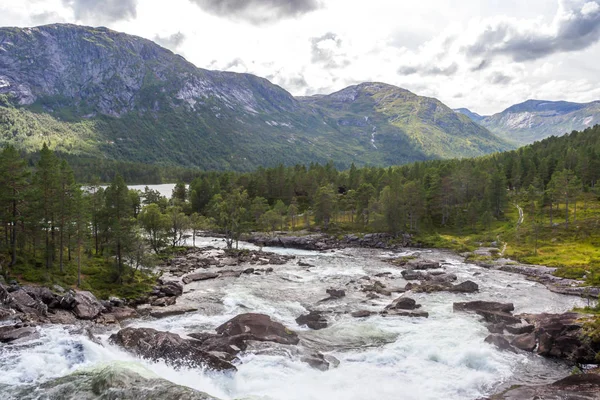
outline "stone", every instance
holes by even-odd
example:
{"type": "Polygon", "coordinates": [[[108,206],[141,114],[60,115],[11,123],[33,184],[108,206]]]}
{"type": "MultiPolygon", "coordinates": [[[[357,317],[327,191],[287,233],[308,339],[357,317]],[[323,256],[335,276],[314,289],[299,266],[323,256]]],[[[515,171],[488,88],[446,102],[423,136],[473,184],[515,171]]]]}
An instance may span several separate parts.
{"type": "Polygon", "coordinates": [[[301,315],[300,317],[296,318],[296,322],[300,325],[305,325],[311,329],[318,330],[326,328],[328,325],[327,319],[318,311],[310,311],[309,314],[301,315]]]}
{"type": "Polygon", "coordinates": [[[428,318],[429,315],[428,312],[422,311],[416,311],[397,309],[391,309],[387,310],[384,310],[382,313],[383,316],[398,316],[417,317],[428,318]]]}
{"type": "Polygon", "coordinates": [[[371,316],[373,313],[373,312],[366,310],[358,310],[351,313],[351,316],[355,318],[363,318],[371,316]]]}
{"type": "Polygon", "coordinates": [[[513,324],[517,324],[521,323],[521,319],[512,315],[508,313],[503,312],[493,311],[477,310],[476,313],[484,318],[486,322],[497,323],[513,324]]]}
{"type": "Polygon", "coordinates": [[[413,310],[420,307],[420,305],[418,305],[414,299],[407,297],[400,297],[396,299],[389,305],[385,307],[386,310],[394,309],[413,310]]]}
{"type": "Polygon", "coordinates": [[[220,274],[216,272],[198,272],[200,273],[195,273],[187,275],[182,278],[182,281],[186,284],[188,284],[195,281],[201,281],[205,280],[214,279],[220,276],[220,274]]]}
{"type": "Polygon", "coordinates": [[[505,327],[507,331],[508,332],[515,335],[519,335],[534,332],[535,328],[535,326],[527,323],[522,322],[518,324],[507,325],[506,327],[505,327]]]}
{"type": "Polygon", "coordinates": [[[514,311],[514,305],[511,303],[504,303],[484,301],[473,301],[469,302],[457,302],[453,303],[453,311],[476,311],[480,310],[487,311],[510,312],[514,311]]]}
{"type": "Polygon", "coordinates": [[[176,302],[176,298],[174,297],[163,297],[155,300],[151,302],[151,305],[154,306],[162,307],[171,306],[175,304],[176,302]]]}
{"type": "Polygon", "coordinates": [[[32,326],[21,326],[21,323],[13,326],[4,326],[0,327],[0,342],[7,343],[33,335],[37,332],[36,328],[32,326]]]}
{"type": "Polygon", "coordinates": [[[585,373],[572,375],[548,385],[524,386],[516,386],[492,397],[495,400],[528,400],[532,399],[547,400],[596,400],[600,399],[600,375],[593,373],[585,373]]]}
{"type": "Polygon", "coordinates": [[[525,351],[532,352],[535,348],[537,343],[536,341],[536,337],[535,333],[531,332],[532,333],[527,333],[516,336],[511,342],[511,345],[517,348],[525,351]]]}
{"type": "Polygon", "coordinates": [[[213,370],[223,371],[224,370],[237,370],[234,366],[228,362],[217,357],[201,349],[197,346],[194,340],[188,339],[184,339],[180,336],[174,333],[158,331],[150,328],[137,328],[127,327],[110,336],[109,340],[113,343],[122,347],[126,350],[135,354],[141,357],[156,361],[160,360],[176,367],[206,367],[213,370]]]}
{"type": "Polygon", "coordinates": [[[516,351],[511,345],[506,338],[498,334],[492,334],[488,336],[487,336],[484,341],[497,347],[498,348],[503,351],[507,351],[516,352],[516,351]]]}
{"type": "MultiPolygon", "coordinates": [[[[182,306],[176,305],[172,306],[157,308],[153,308],[148,311],[149,315],[155,318],[164,318],[179,315],[185,314],[185,313],[198,311],[198,309],[194,307],[190,306],[182,306]]],[[[142,313],[139,306],[137,312],[142,313]]]]}
{"type": "Polygon", "coordinates": [[[463,282],[453,286],[450,290],[452,292],[469,293],[473,293],[479,290],[479,289],[478,285],[474,282],[469,280],[464,282],[463,282]]]}
{"type": "Polygon", "coordinates": [[[74,296],[74,303],[75,305],[72,310],[76,317],[80,319],[91,320],[98,316],[104,309],[102,305],[98,300],[91,292],[87,291],[78,291],[74,296]]]}
{"type": "Polygon", "coordinates": [[[112,311],[111,312],[118,321],[124,321],[122,320],[128,319],[135,318],[139,316],[136,310],[132,308],[128,307],[113,307],[112,311]]]}
{"type": "Polygon", "coordinates": [[[328,289],[327,288],[326,293],[330,295],[330,297],[335,299],[344,297],[346,295],[345,290],[341,289],[328,289]]]}
{"type": "Polygon", "coordinates": [[[52,313],[48,313],[48,318],[50,322],[54,324],[58,324],[71,325],[76,323],[77,319],[74,314],[70,311],[61,309],[55,309],[52,313]]]}
{"type": "Polygon", "coordinates": [[[491,324],[487,324],[486,327],[490,333],[497,333],[501,334],[504,332],[505,324],[503,323],[493,323],[491,324]]]}
{"type": "Polygon", "coordinates": [[[253,338],[250,340],[267,341],[271,341],[282,344],[298,344],[299,340],[298,335],[280,323],[271,320],[269,316],[262,314],[248,313],[246,314],[241,314],[223,324],[216,329],[217,333],[226,336],[233,336],[243,334],[247,334],[253,338]]]}

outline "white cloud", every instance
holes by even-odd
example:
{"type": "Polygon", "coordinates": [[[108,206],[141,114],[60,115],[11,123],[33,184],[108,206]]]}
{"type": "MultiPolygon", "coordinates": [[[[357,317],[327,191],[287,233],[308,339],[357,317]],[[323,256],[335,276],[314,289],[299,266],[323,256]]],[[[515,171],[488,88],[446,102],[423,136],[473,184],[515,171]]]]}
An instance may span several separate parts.
{"type": "Polygon", "coordinates": [[[41,23],[66,22],[100,25],[151,39],[183,55],[198,67],[253,73],[267,78],[298,95],[332,92],[362,81],[381,81],[403,87],[422,95],[437,97],[451,107],[468,107],[482,114],[488,114],[533,97],[585,101],[600,99],[596,83],[599,70],[596,60],[600,59],[600,0],[505,0],[501,2],[422,0],[414,2],[391,0],[371,0],[366,7],[363,2],[342,0],[250,0],[255,8],[240,0],[134,0],[101,2],[107,7],[82,8],[89,0],[0,0],[0,26],[29,26],[41,23]]]}

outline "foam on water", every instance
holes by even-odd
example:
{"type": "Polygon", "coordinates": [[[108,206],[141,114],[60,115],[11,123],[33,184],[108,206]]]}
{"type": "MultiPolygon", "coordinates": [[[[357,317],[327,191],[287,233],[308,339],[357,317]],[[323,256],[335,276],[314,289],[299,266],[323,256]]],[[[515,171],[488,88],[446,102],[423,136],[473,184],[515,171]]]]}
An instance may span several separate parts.
{"type": "Polygon", "coordinates": [[[388,254],[382,252],[350,249],[333,253],[298,255],[301,260],[313,264],[314,268],[299,267],[295,261],[276,268],[275,274],[255,275],[192,284],[194,291],[186,291],[181,301],[201,304],[219,300],[219,313],[198,312],[156,320],[150,319],[131,321],[132,326],[143,326],[184,334],[196,331],[210,331],[239,313],[261,312],[299,332],[302,347],[320,351],[340,359],[339,367],[322,372],[301,361],[299,353],[263,352],[241,354],[236,374],[223,374],[194,369],[175,370],[164,363],[151,363],[137,358],[108,343],[108,335],[102,336],[102,345],[93,342],[83,335],[70,333],[66,327],[53,326],[40,328],[40,338],[33,342],[0,348],[0,384],[17,385],[40,382],[66,375],[80,368],[88,368],[109,362],[135,362],[165,379],[200,390],[222,399],[350,400],[447,399],[474,399],[495,391],[501,384],[542,383],[558,379],[569,373],[566,366],[530,354],[502,352],[482,341],[488,333],[476,316],[452,311],[453,301],[490,300],[514,302],[518,312],[565,311],[580,303],[579,299],[558,295],[517,275],[483,269],[477,266],[462,263],[446,254],[446,269],[464,279],[474,279],[481,287],[480,293],[469,295],[445,293],[410,294],[431,316],[427,319],[373,316],[365,319],[353,319],[347,312],[362,308],[378,310],[391,301],[389,297],[366,302],[362,293],[354,289],[362,276],[391,271],[395,275],[386,282],[389,286],[401,286],[405,283],[397,269],[382,261],[388,254]],[[314,332],[296,325],[295,318],[316,305],[325,295],[325,289],[332,286],[347,288],[347,297],[321,305],[335,313],[328,315],[330,327],[314,332]]]}

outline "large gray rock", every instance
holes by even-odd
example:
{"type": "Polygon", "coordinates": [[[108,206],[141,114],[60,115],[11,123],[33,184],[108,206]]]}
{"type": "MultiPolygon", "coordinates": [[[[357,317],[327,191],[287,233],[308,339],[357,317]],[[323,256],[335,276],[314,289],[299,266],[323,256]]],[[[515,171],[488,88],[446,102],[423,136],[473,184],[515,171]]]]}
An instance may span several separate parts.
{"type": "Polygon", "coordinates": [[[316,330],[323,329],[327,327],[328,323],[327,319],[323,316],[321,312],[312,310],[307,314],[302,315],[295,320],[298,325],[305,325],[310,328],[316,330]]]}
{"type": "Polygon", "coordinates": [[[74,306],[72,310],[76,317],[80,319],[89,320],[93,319],[99,315],[104,309],[103,305],[100,302],[91,292],[87,291],[78,291],[74,296],[74,306]]]}
{"type": "Polygon", "coordinates": [[[206,367],[215,370],[235,370],[235,367],[228,362],[217,357],[201,349],[196,341],[189,339],[185,339],[174,333],[158,331],[150,328],[137,328],[127,327],[110,336],[109,340],[114,343],[135,354],[154,361],[163,360],[169,364],[178,367],[188,366],[191,367],[206,367]]]}
{"type": "Polygon", "coordinates": [[[414,299],[407,297],[400,297],[396,299],[384,309],[389,310],[396,309],[409,310],[413,310],[420,307],[420,305],[418,305],[414,299]]]}
{"type": "Polygon", "coordinates": [[[188,284],[195,281],[201,281],[205,280],[214,279],[220,276],[220,274],[216,272],[197,272],[199,273],[194,273],[187,275],[182,278],[182,281],[186,284],[188,284]]]}
{"type": "Polygon", "coordinates": [[[488,336],[487,336],[484,341],[495,346],[501,350],[506,351],[516,352],[516,351],[511,345],[507,339],[500,335],[496,334],[492,334],[488,336]]]}
{"type": "Polygon", "coordinates": [[[187,387],[174,384],[157,376],[149,371],[140,371],[140,367],[134,371],[128,366],[116,363],[110,365],[94,369],[85,369],[74,373],[70,375],[29,386],[25,385],[12,388],[11,398],[23,400],[55,399],[66,400],[134,400],[152,399],[171,400],[219,400],[207,394],[187,387]]]}
{"type": "Polygon", "coordinates": [[[289,344],[296,345],[299,341],[298,335],[280,323],[271,320],[269,316],[262,314],[249,313],[239,315],[216,328],[218,334],[226,336],[236,336],[242,334],[247,334],[251,336],[251,340],[266,341],[270,341],[283,344],[289,344]]]}
{"type": "Polygon", "coordinates": [[[572,375],[548,385],[532,386],[521,386],[513,387],[499,394],[491,396],[490,400],[529,400],[533,399],[546,400],[600,400],[600,375],[591,373],[587,374],[582,374],[572,375]]]}
{"type": "Polygon", "coordinates": [[[511,345],[519,349],[526,351],[531,352],[535,349],[537,342],[535,333],[527,333],[517,336],[511,341],[511,345]]]}
{"type": "Polygon", "coordinates": [[[0,327],[0,342],[5,343],[11,342],[20,339],[33,335],[37,332],[36,328],[32,326],[24,326],[19,324],[12,326],[4,326],[0,327]]]}
{"type": "Polygon", "coordinates": [[[506,312],[506,313],[514,311],[514,305],[511,303],[504,303],[484,301],[472,301],[470,302],[457,302],[453,303],[453,307],[454,311],[473,311],[473,312],[481,310],[484,311],[491,311],[506,312]]]}

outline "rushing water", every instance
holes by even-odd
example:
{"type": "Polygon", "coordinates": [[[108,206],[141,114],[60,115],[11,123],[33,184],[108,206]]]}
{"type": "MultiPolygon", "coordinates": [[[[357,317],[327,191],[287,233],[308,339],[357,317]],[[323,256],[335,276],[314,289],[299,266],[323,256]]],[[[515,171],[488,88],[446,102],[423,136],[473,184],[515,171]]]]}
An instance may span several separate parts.
{"type": "MultiPolygon", "coordinates": [[[[405,286],[399,270],[383,259],[400,254],[377,250],[349,249],[323,253],[285,249],[265,249],[271,251],[296,255],[296,259],[275,268],[274,274],[251,275],[190,283],[177,303],[194,304],[200,311],[158,320],[146,319],[131,321],[130,326],[147,327],[183,334],[205,330],[209,331],[238,314],[248,312],[264,313],[300,333],[301,346],[329,354],[340,360],[340,366],[324,372],[312,368],[300,360],[300,354],[283,351],[249,351],[241,356],[236,374],[222,374],[194,369],[177,371],[165,364],[143,361],[107,343],[108,333],[101,336],[102,344],[95,343],[71,327],[52,326],[39,328],[41,337],[34,341],[0,348],[0,359],[0,397],[7,398],[13,385],[34,384],[65,375],[79,369],[116,361],[134,362],[173,382],[200,390],[222,399],[328,399],[360,400],[369,399],[473,399],[492,393],[501,387],[517,383],[544,383],[564,377],[569,371],[565,365],[530,354],[502,352],[482,341],[489,333],[476,315],[452,312],[452,302],[481,299],[515,303],[516,312],[563,312],[580,303],[580,299],[551,293],[542,286],[515,275],[463,263],[454,255],[438,251],[426,252],[425,257],[444,261],[445,270],[458,275],[460,281],[471,279],[479,284],[481,292],[469,295],[448,293],[410,294],[430,315],[429,319],[373,316],[365,319],[353,319],[348,313],[358,309],[378,311],[391,302],[390,298],[367,300],[359,288],[360,278],[391,271],[391,278],[378,278],[389,287],[405,286]],[[297,325],[294,319],[310,308],[330,310],[328,328],[316,332],[297,325]],[[346,297],[331,302],[317,303],[330,287],[346,289],[346,297]],[[315,266],[311,268],[297,266],[300,260],[315,266]]],[[[221,239],[199,238],[196,245],[222,246],[221,239]]],[[[253,248],[251,244],[241,243],[244,247],[253,248]]]]}

